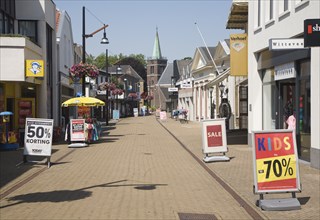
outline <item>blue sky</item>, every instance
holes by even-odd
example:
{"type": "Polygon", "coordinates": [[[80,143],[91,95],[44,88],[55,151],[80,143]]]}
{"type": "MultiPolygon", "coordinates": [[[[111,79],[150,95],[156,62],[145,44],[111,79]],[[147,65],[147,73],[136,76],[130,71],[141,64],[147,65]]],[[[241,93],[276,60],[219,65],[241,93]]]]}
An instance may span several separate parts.
{"type": "Polygon", "coordinates": [[[238,30],[227,30],[226,25],[232,1],[228,0],[186,1],[180,0],[172,1],[166,0],[160,1],[144,0],[115,0],[89,0],[85,1],[75,0],[53,0],[58,9],[67,11],[72,20],[73,37],[75,43],[82,44],[82,7],[86,7],[86,34],[89,34],[99,29],[106,23],[110,26],[105,30],[110,43],[107,45],[99,44],[104,32],[102,31],[96,34],[91,38],[87,38],[86,43],[86,49],[87,53],[97,56],[102,53],[108,48],[109,55],[116,55],[121,53],[125,55],[136,54],[143,54],[147,58],[152,56],[154,42],[157,26],[159,35],[162,55],[167,58],[169,62],[186,57],[193,57],[196,48],[204,45],[203,41],[194,22],[196,22],[208,46],[216,46],[219,40],[227,39],[231,33],[239,33],[244,31],[238,30]]]}

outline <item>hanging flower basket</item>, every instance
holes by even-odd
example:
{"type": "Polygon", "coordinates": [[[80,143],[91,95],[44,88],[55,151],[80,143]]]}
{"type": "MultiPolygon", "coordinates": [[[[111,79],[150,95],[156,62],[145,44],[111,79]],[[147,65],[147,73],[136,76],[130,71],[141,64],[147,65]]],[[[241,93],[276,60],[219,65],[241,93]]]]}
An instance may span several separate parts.
{"type": "Polygon", "coordinates": [[[100,83],[99,86],[100,90],[105,90],[112,91],[116,89],[117,89],[115,84],[114,83],[104,82],[102,83],[100,83]]]}
{"type": "Polygon", "coordinates": [[[153,100],[154,98],[154,96],[152,95],[148,95],[146,98],[146,100],[153,100]]]}
{"type": "Polygon", "coordinates": [[[111,91],[112,95],[115,95],[113,96],[118,95],[122,95],[123,94],[123,90],[118,88],[115,89],[111,91]]]}
{"type": "Polygon", "coordinates": [[[135,93],[129,93],[128,96],[128,98],[137,99],[138,97],[139,96],[135,93]]]}
{"type": "Polygon", "coordinates": [[[74,64],[69,70],[70,77],[75,80],[80,80],[83,76],[87,76],[91,78],[95,78],[99,75],[99,71],[97,67],[96,66],[91,64],[85,63],[80,62],[79,64],[74,64]]]}

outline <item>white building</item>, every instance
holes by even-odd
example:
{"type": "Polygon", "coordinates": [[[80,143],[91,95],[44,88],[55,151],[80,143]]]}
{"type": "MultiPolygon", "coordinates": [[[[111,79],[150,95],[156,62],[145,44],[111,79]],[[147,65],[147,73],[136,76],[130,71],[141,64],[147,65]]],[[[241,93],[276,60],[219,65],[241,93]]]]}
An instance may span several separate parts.
{"type": "Polygon", "coordinates": [[[269,49],[269,40],[282,38],[287,39],[296,39],[303,38],[304,32],[304,19],[320,19],[320,1],[306,0],[282,0],[276,1],[274,0],[258,1],[249,1],[249,11],[248,34],[249,43],[248,52],[248,85],[249,123],[248,121],[249,143],[251,144],[252,131],[258,130],[279,129],[287,129],[286,120],[289,114],[294,114],[296,118],[296,125],[297,143],[300,159],[312,162],[310,166],[320,168],[320,118],[319,114],[320,104],[320,91],[319,87],[320,83],[320,47],[292,50],[288,49],[275,51],[269,49]],[[280,76],[284,71],[287,76],[280,76]]]}
{"type": "Polygon", "coordinates": [[[0,111],[10,111],[14,113],[13,120],[10,124],[15,131],[25,126],[25,117],[52,118],[55,116],[56,103],[53,97],[57,70],[56,59],[56,48],[55,17],[56,7],[52,0],[16,1],[12,1],[6,1],[6,4],[0,4],[0,16],[6,19],[0,19],[0,49],[0,111]],[[31,71],[32,65],[37,69],[33,72],[31,71]]]}
{"type": "MultiPolygon", "coordinates": [[[[58,75],[57,86],[54,87],[54,93],[56,98],[55,102],[60,104],[57,108],[57,119],[65,119],[70,113],[64,108],[60,108],[61,103],[75,96],[74,86],[70,79],[69,74],[69,69],[74,63],[74,44],[72,30],[71,19],[66,11],[60,10],[58,9],[56,12],[56,31],[57,53],[57,57],[58,75]]],[[[59,125],[65,126],[65,120],[61,120],[59,125]]]]}

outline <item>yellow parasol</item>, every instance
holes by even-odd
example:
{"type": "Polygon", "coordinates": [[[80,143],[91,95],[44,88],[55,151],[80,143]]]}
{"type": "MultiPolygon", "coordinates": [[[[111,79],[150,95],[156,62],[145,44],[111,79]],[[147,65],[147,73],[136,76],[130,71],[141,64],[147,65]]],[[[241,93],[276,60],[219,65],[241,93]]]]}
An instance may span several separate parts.
{"type": "Polygon", "coordinates": [[[91,107],[100,106],[104,106],[105,104],[106,103],[96,98],[92,97],[74,97],[76,98],[72,98],[62,103],[62,107],[77,106],[86,106],[91,107]]]}

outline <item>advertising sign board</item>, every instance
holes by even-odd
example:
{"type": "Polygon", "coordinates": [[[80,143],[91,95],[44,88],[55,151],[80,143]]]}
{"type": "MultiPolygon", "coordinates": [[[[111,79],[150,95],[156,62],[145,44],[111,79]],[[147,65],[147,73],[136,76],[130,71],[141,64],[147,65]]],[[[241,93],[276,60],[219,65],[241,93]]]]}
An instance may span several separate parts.
{"type": "Polygon", "coordinates": [[[211,153],[226,152],[228,151],[227,147],[226,134],[225,121],[226,120],[223,118],[218,119],[202,120],[202,149],[204,154],[211,153]]]}
{"type": "Polygon", "coordinates": [[[133,108],[134,116],[134,117],[138,117],[138,108],[133,108]]]}
{"type": "Polygon", "coordinates": [[[113,119],[119,120],[118,119],[120,118],[119,111],[120,110],[113,110],[113,119]]]}
{"type": "Polygon", "coordinates": [[[52,143],[53,129],[53,119],[31,118],[26,118],[25,131],[25,137],[24,141],[25,145],[24,150],[24,155],[48,156],[51,156],[52,143]]]}
{"type": "Polygon", "coordinates": [[[70,133],[71,141],[85,141],[85,119],[71,119],[70,122],[70,133]]]}
{"type": "Polygon", "coordinates": [[[166,111],[160,111],[160,120],[167,120],[167,116],[166,111]]]}
{"type": "Polygon", "coordinates": [[[309,47],[320,46],[320,40],[319,42],[320,34],[320,19],[308,19],[304,20],[304,45],[305,47],[309,47]]]}
{"type": "Polygon", "coordinates": [[[295,134],[293,130],[273,130],[269,131],[253,131],[253,142],[254,147],[253,154],[254,179],[255,193],[280,192],[294,192],[301,191],[300,184],[298,162],[297,149],[296,145],[295,134]]]}

